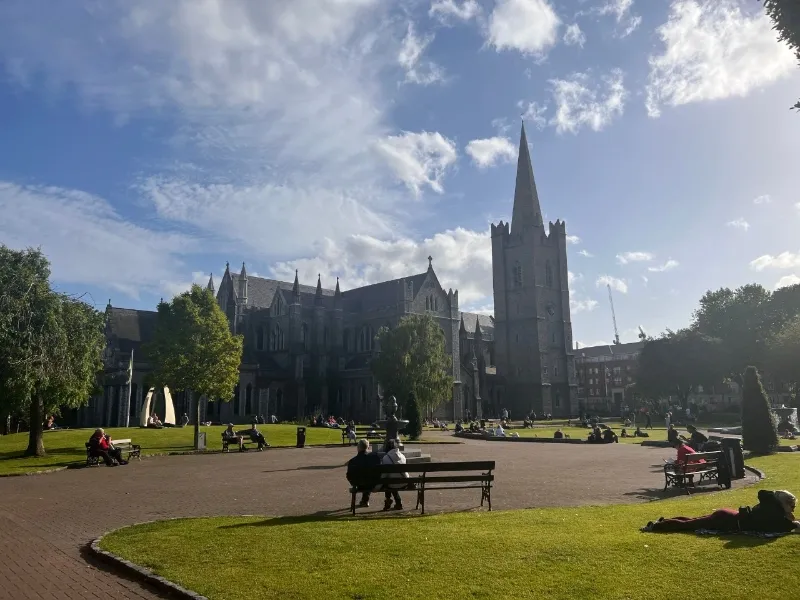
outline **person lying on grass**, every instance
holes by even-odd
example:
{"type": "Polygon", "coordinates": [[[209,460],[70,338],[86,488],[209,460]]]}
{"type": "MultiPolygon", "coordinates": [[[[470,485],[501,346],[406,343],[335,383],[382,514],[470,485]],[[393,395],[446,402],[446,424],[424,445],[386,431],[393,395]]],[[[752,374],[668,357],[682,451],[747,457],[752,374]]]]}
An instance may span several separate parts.
{"type": "Polygon", "coordinates": [[[775,491],[761,490],[758,493],[758,504],[752,507],[743,507],[738,510],[726,508],[716,510],[712,514],[693,518],[680,516],[667,519],[662,517],[656,522],[651,521],[640,530],[644,532],[677,532],[694,531],[702,529],[727,533],[746,532],[773,533],[800,533],[800,521],[796,520],[793,512],[796,507],[796,497],[786,490],[775,491]]]}

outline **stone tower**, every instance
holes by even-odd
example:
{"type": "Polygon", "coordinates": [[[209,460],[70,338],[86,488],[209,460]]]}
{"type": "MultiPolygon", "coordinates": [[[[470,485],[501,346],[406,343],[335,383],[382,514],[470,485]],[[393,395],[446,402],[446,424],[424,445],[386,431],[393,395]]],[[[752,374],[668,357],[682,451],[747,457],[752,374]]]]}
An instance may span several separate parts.
{"type": "Polygon", "coordinates": [[[497,375],[505,382],[500,404],[510,410],[513,418],[521,418],[531,411],[565,416],[577,410],[577,392],[570,316],[565,223],[558,220],[545,231],[524,125],[521,132],[512,221],[491,226],[497,375]]]}

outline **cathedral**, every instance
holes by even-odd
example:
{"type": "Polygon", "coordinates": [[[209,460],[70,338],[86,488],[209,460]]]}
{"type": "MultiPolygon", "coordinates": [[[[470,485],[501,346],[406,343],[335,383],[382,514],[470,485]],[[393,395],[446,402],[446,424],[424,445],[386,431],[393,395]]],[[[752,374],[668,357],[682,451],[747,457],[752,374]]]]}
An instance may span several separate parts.
{"type": "MultiPolygon", "coordinates": [[[[299,420],[315,414],[334,415],[366,423],[381,417],[381,388],[370,372],[370,361],[380,351],[375,335],[382,326],[392,327],[408,314],[429,314],[443,330],[454,382],[449,398],[443,398],[436,415],[449,421],[470,416],[498,416],[505,407],[515,419],[533,412],[567,416],[577,411],[576,380],[570,316],[565,224],[559,220],[544,227],[524,126],[521,131],[512,220],[491,225],[494,317],[459,310],[458,291],[441,287],[430,256],[425,272],[345,291],[336,279],[334,290],[324,286],[320,275],[315,286],[301,284],[297,272],[292,283],[247,275],[244,263],[238,272],[227,267],[217,287],[212,277],[207,284],[235,332],[244,336],[244,349],[238,384],[229,399],[206,398],[201,404],[201,421],[247,423],[256,415],[275,415],[281,420],[299,420]]],[[[75,415],[78,426],[123,426],[140,424],[145,405],[162,417],[171,398],[176,416],[192,413],[185,396],[162,390],[149,395],[148,373],[152,370],[142,349],[154,333],[157,312],[113,307],[110,302],[106,309],[106,371],[103,390],[75,415]]]]}

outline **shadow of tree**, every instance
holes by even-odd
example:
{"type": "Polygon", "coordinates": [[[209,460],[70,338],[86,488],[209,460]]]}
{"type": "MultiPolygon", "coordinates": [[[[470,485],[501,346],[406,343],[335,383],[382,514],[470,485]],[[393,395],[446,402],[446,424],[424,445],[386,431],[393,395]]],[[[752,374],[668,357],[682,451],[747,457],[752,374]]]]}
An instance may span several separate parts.
{"type": "Polygon", "coordinates": [[[266,470],[262,472],[266,473],[273,473],[286,472],[306,470],[329,470],[346,467],[346,463],[341,464],[331,465],[314,465],[302,466],[294,468],[286,469],[280,469],[266,470]]]}

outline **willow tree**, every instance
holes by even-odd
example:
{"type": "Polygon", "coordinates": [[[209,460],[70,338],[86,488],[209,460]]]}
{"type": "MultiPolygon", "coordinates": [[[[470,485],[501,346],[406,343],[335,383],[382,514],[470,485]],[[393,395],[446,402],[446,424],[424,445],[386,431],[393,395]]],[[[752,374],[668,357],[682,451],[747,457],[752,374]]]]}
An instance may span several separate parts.
{"type": "Polygon", "coordinates": [[[29,441],[25,456],[44,456],[43,423],[46,414],[58,414],[62,408],[75,408],[86,404],[96,388],[98,375],[102,369],[102,354],[105,344],[103,315],[81,300],[52,291],[49,284],[50,268],[46,258],[39,249],[16,251],[0,245],[0,409],[0,413],[27,413],[29,424],[29,441]]]}
{"type": "Polygon", "coordinates": [[[199,449],[200,400],[203,396],[214,399],[230,400],[238,380],[243,346],[242,337],[231,333],[227,319],[210,291],[194,284],[191,290],[177,296],[170,302],[162,302],[158,305],[157,322],[153,340],[146,349],[155,369],[151,379],[160,385],[165,385],[176,391],[190,392],[194,416],[194,448],[199,449]]]}
{"type": "Polygon", "coordinates": [[[371,364],[372,372],[385,391],[394,395],[402,402],[407,402],[413,397],[424,414],[430,414],[446,399],[452,396],[453,378],[449,375],[452,365],[450,356],[446,351],[444,332],[430,315],[410,315],[403,318],[394,329],[381,328],[377,335],[380,351],[371,364]]]}

